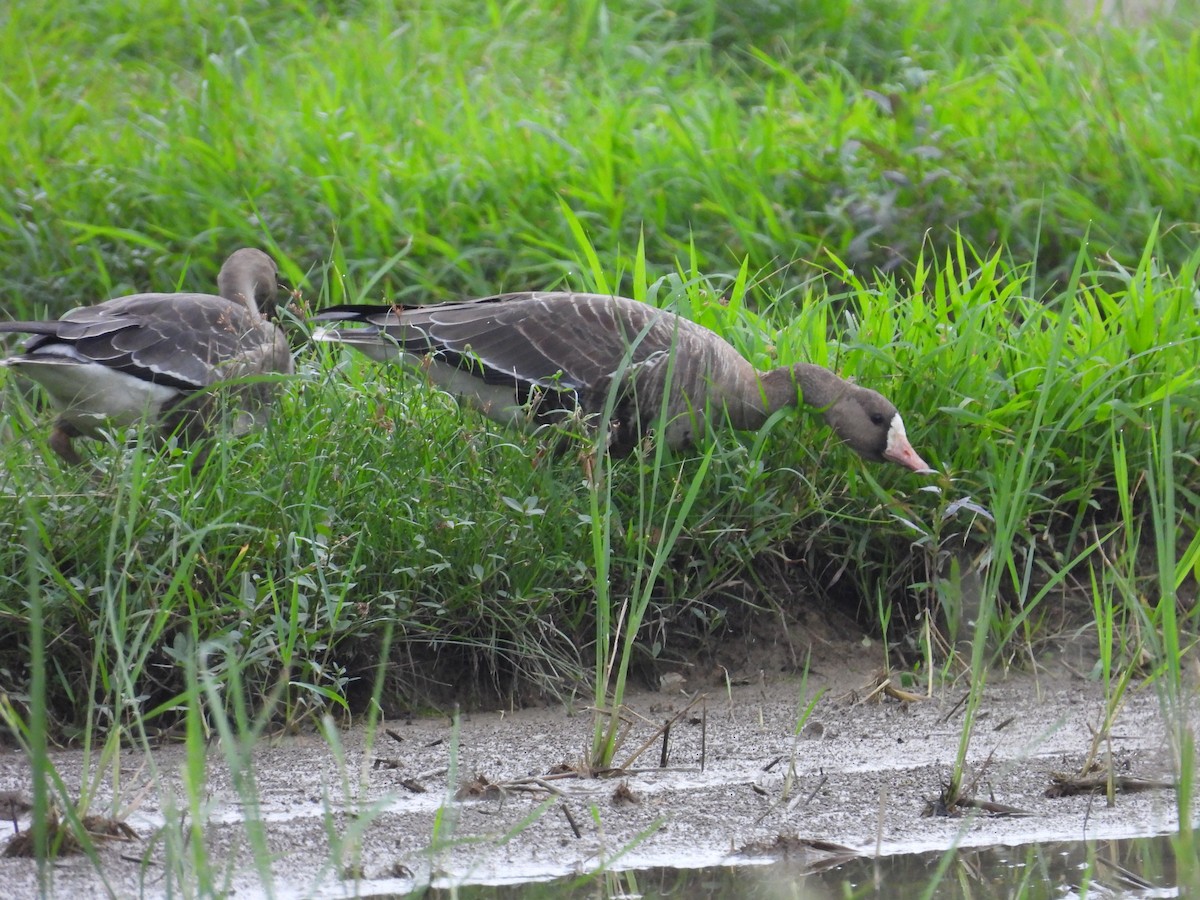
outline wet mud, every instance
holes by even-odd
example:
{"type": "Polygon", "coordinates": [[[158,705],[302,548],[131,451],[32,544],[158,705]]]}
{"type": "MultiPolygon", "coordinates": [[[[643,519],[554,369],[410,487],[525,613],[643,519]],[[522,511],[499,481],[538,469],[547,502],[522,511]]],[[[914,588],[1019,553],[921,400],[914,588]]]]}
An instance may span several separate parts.
{"type": "MultiPolygon", "coordinates": [[[[636,694],[628,703],[629,730],[616,757],[627,767],[598,777],[585,769],[594,716],[583,703],[513,711],[438,717],[337,730],[337,747],[316,733],[261,739],[252,750],[252,792],[242,792],[218,741],[207,751],[207,790],[198,812],[218,880],[243,898],[263,894],[246,822],[259,818],[277,896],[388,896],[431,882],[512,884],[610,868],[694,867],[787,858],[814,867],[847,854],[871,857],[942,849],[1165,834],[1177,828],[1171,754],[1163,708],[1153,686],[1133,684],[1099,754],[1118,788],[1111,806],[1104,793],[1108,777],[1080,792],[1061,791],[1062,779],[1080,776],[1106,708],[1104,687],[1066,666],[991,677],[977,715],[964,796],[945,796],[962,731],[966,678],[935,686],[931,698],[913,683],[885,693],[868,662],[880,653],[857,642],[826,645],[806,679],[760,674],[735,680],[720,671],[686,679],[667,676],[660,691],[636,694]],[[661,727],[672,718],[664,767],[661,727]]],[[[170,805],[183,809],[184,748],[170,745],[155,752],[150,766],[137,751],[122,751],[117,815],[134,833],[100,845],[100,868],[117,896],[160,896],[171,882],[161,828],[170,805]]],[[[51,881],[57,897],[105,893],[95,865],[84,855],[55,862],[51,881]]],[[[0,858],[0,895],[36,896],[38,868],[29,858],[0,858]]],[[[28,791],[29,769],[19,752],[0,751],[0,791],[28,791]]],[[[60,751],[52,760],[73,791],[82,783],[84,761],[79,751],[60,751]]],[[[112,815],[113,778],[105,775],[89,812],[112,815]]],[[[1199,712],[1193,690],[1186,712],[1193,722],[1199,712]]]]}

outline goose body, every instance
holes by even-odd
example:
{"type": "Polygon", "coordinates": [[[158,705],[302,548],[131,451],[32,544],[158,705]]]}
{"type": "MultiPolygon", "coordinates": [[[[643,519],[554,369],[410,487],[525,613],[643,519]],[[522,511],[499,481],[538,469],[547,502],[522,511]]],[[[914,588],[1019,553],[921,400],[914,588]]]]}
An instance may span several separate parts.
{"type": "Polygon", "coordinates": [[[918,472],[930,469],[909,444],[901,417],[892,404],[876,392],[855,385],[816,365],[799,364],[761,373],[715,332],[666,310],[621,297],[565,292],[528,292],[425,306],[339,306],[322,311],[313,318],[329,324],[315,331],[314,340],[348,345],[378,361],[397,361],[424,369],[435,384],[471,402],[492,418],[505,423],[549,424],[577,411],[588,417],[610,410],[609,451],[617,455],[630,452],[644,433],[666,420],[665,441],[675,448],[694,443],[711,424],[726,419],[736,429],[758,429],[776,409],[801,403],[819,410],[840,438],[865,459],[891,461],[918,472]]]}
{"type": "MultiPolygon", "coordinates": [[[[31,333],[21,353],[0,363],[41,385],[59,414],[49,444],[67,462],[80,461],[71,441],[76,436],[94,436],[100,428],[130,425],[143,420],[160,423],[164,431],[180,430],[189,439],[204,433],[212,386],[227,380],[294,371],[290,350],[282,331],[263,316],[273,310],[278,270],[270,256],[258,250],[244,247],[228,257],[218,277],[219,295],[196,293],[148,293],[125,296],[72,310],[55,321],[0,322],[0,332],[31,333]]],[[[238,387],[241,426],[254,423],[270,399],[273,385],[249,382],[238,387]]]]}

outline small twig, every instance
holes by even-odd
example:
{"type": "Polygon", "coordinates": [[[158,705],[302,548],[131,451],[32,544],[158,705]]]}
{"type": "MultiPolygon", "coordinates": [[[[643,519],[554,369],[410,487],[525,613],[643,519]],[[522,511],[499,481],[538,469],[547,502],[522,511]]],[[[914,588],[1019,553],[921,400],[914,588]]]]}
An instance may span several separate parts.
{"type": "MultiPolygon", "coordinates": [[[[822,773],[822,777],[818,783],[805,799],[804,804],[805,806],[809,805],[816,795],[828,781],[828,776],[822,773]]],[[[792,803],[794,804],[800,800],[798,799],[792,803]]]]}
{"type": "Polygon", "coordinates": [[[669,766],[665,768],[651,767],[612,768],[595,773],[597,777],[629,776],[667,772],[673,773],[700,772],[697,766],[669,766]]]}
{"type": "MultiPolygon", "coordinates": [[[[1107,771],[1094,776],[1078,776],[1062,773],[1051,773],[1051,786],[1045,791],[1045,795],[1053,798],[1106,791],[1109,783],[1107,771]]],[[[1162,789],[1175,789],[1177,785],[1173,781],[1137,778],[1132,776],[1116,776],[1113,780],[1114,789],[1119,792],[1133,792],[1162,789]]]]}
{"type": "Polygon", "coordinates": [[[528,792],[540,790],[558,796],[565,796],[564,791],[549,783],[549,779],[557,776],[528,776],[501,783],[496,785],[502,789],[515,791],[519,790],[528,792]]]}
{"type": "Polygon", "coordinates": [[[967,701],[970,695],[969,692],[963,695],[959,700],[940,721],[941,725],[949,721],[967,701]]]}
{"type": "Polygon", "coordinates": [[[998,817],[1024,817],[1033,816],[1032,812],[1015,807],[990,801],[984,801],[967,798],[959,801],[956,805],[960,807],[978,809],[998,817]]]}
{"type": "Polygon", "coordinates": [[[564,803],[561,807],[563,811],[564,815],[574,834],[577,839],[582,839],[582,833],[573,816],[568,806],[564,803]]]}
{"type": "Polygon", "coordinates": [[[996,749],[997,748],[993,748],[985,759],[977,768],[976,774],[969,784],[965,789],[960,787],[959,796],[970,796],[976,793],[980,781],[992,762],[996,749]]]}
{"type": "Polygon", "coordinates": [[[670,726],[681,718],[707,695],[697,694],[685,706],[669,719],[663,727],[658,730],[647,740],[634,751],[619,768],[628,770],[636,760],[658,739],[659,733],[670,726]]]}

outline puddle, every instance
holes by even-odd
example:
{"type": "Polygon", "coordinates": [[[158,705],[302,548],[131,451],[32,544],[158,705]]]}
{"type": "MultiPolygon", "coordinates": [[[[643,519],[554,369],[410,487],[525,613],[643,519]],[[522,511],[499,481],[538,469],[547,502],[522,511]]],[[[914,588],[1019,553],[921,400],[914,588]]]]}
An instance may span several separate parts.
{"type": "Polygon", "coordinates": [[[1053,842],[1035,845],[971,848],[950,854],[930,852],[822,863],[786,860],[767,864],[718,866],[696,869],[664,867],[611,873],[584,881],[576,878],[514,885],[435,887],[406,894],[362,894],[363,898],[408,897],[467,900],[595,900],[601,898],[707,898],[711,900],[779,900],[820,900],[864,896],[902,900],[927,896],[936,900],[1011,900],[1056,900],[1088,894],[1108,898],[1164,898],[1181,896],[1174,886],[1175,863],[1170,840],[1157,838],[1094,842],[1053,842]],[[945,871],[935,887],[929,888],[944,865],[945,871]]]}
{"type": "Polygon", "coordinates": [[[437,878],[432,886],[414,888],[398,880],[390,885],[376,884],[372,890],[321,895],[381,900],[396,898],[428,898],[434,900],[576,900],[704,898],[708,900],[780,900],[819,900],[864,897],[904,900],[921,896],[936,900],[1011,900],[1061,900],[1075,897],[1130,898],[1167,898],[1183,896],[1175,885],[1176,867],[1170,838],[1160,837],[1118,840],[1062,842],[960,849],[949,854],[933,851],[847,859],[820,853],[794,853],[777,861],[731,859],[728,864],[695,868],[663,867],[615,870],[592,876],[574,876],[537,882],[473,884],[449,884],[437,878]]]}

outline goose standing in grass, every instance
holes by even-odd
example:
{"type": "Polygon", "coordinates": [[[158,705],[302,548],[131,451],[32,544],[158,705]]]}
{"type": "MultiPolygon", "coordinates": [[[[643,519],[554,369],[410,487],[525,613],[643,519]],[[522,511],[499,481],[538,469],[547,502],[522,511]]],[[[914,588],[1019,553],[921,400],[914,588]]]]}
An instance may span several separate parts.
{"type": "MultiPolygon", "coordinates": [[[[197,293],[151,293],[130,295],[72,310],[57,320],[0,322],[0,332],[32,333],[21,353],[0,362],[41,385],[59,413],[48,443],[69,464],[81,461],[71,441],[78,436],[95,436],[100,428],[129,425],[144,420],[158,423],[165,434],[177,431],[191,441],[205,435],[212,414],[213,386],[223,381],[293,371],[292,357],[283,331],[264,317],[274,311],[278,269],[272,258],[257,249],[241,248],[228,257],[218,276],[219,296],[197,293]]],[[[235,429],[241,431],[255,423],[272,398],[274,385],[262,380],[238,385],[235,393],[239,410],[235,429]]]]}
{"type": "Polygon", "coordinates": [[[621,297],[563,292],[530,292],[424,306],[338,306],[321,311],[313,318],[330,324],[315,331],[314,340],[348,345],[379,361],[397,360],[424,369],[435,384],[479,407],[489,417],[504,423],[551,424],[578,410],[588,417],[603,414],[614,379],[619,379],[610,418],[609,451],[617,456],[629,453],[647,431],[666,421],[665,439],[672,448],[694,443],[710,424],[725,420],[736,429],[759,429],[776,409],[801,404],[817,409],[844,443],[867,460],[893,462],[920,473],[930,469],[910,445],[898,410],[879,393],[855,385],[816,365],[798,364],[760,373],[717,333],[666,310],[621,297]]]}

